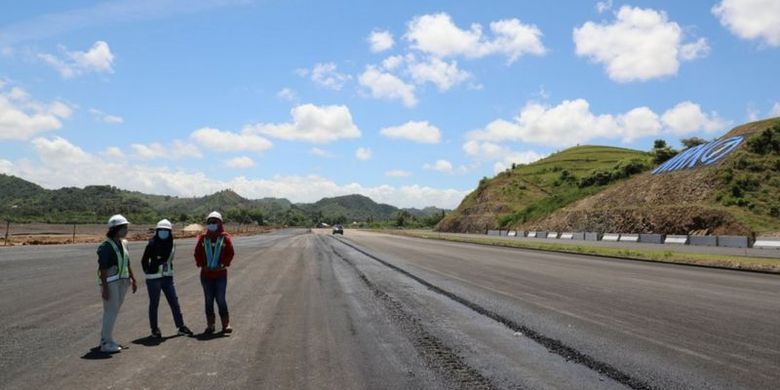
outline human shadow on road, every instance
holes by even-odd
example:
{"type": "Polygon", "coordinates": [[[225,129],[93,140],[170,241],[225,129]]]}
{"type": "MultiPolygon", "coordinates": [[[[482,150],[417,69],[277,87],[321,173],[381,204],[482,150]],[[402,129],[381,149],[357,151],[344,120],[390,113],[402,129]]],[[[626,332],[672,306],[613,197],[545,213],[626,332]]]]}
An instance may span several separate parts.
{"type": "Polygon", "coordinates": [[[179,335],[174,335],[172,336],[168,336],[164,337],[156,338],[149,336],[143,337],[132,341],[131,343],[148,347],[158,346],[167,340],[180,337],[179,335]]]}
{"type": "Polygon", "coordinates": [[[99,346],[89,349],[91,350],[80,358],[87,360],[103,360],[112,358],[113,353],[102,352],[99,346]]]}
{"type": "Polygon", "coordinates": [[[201,333],[194,336],[194,338],[198,340],[199,341],[207,341],[216,339],[230,337],[221,332],[210,333],[201,333]]]}

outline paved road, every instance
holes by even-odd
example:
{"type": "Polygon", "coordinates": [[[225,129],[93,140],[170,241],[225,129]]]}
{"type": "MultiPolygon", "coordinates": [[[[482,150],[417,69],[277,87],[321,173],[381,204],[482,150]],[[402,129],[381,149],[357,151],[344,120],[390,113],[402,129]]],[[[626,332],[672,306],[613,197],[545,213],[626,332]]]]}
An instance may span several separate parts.
{"type": "MultiPolygon", "coordinates": [[[[132,347],[111,357],[92,351],[99,338],[101,305],[94,279],[94,245],[3,248],[0,253],[0,388],[112,388],[116,389],[165,388],[449,389],[454,388],[775,388],[780,379],[780,276],[765,275],[442,242],[351,231],[344,238],[300,230],[288,230],[260,236],[236,238],[237,256],[231,268],[228,295],[235,333],[228,337],[167,337],[160,344],[148,341],[147,296],[143,284],[137,294],[128,296],[115,333],[119,341],[132,347]]],[[[176,281],[186,321],[197,333],[205,326],[197,271],[186,253],[192,252],[193,240],[181,240],[179,245],[176,281]]],[[[164,335],[171,336],[175,329],[164,301],[159,310],[164,335]]],[[[139,255],[143,244],[131,244],[131,254],[139,255]]]]}

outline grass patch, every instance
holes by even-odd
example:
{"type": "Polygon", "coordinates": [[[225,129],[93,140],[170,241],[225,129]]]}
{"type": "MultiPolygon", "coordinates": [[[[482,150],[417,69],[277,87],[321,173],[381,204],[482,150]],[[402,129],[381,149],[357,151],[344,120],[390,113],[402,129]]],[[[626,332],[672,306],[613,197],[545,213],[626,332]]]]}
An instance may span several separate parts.
{"type": "Polygon", "coordinates": [[[541,250],[579,254],[622,258],[669,263],[706,266],[738,270],[744,270],[780,273],[780,258],[768,258],[679,252],[675,252],[667,249],[651,250],[642,250],[621,248],[589,246],[580,244],[572,244],[524,241],[495,238],[486,236],[478,236],[470,237],[426,231],[392,230],[381,230],[378,232],[410,237],[456,242],[471,243],[504,247],[541,250]]]}

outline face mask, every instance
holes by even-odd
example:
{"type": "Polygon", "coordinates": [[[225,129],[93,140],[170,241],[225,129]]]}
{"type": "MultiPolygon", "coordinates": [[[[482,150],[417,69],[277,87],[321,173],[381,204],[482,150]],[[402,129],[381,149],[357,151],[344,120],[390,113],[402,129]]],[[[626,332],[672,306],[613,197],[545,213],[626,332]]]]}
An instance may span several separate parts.
{"type": "Polygon", "coordinates": [[[216,224],[209,224],[208,223],[207,228],[210,232],[216,232],[218,228],[218,225],[216,224]]]}
{"type": "Polygon", "coordinates": [[[163,240],[165,240],[169,238],[170,236],[170,232],[166,230],[159,230],[158,233],[158,237],[163,240]]]}

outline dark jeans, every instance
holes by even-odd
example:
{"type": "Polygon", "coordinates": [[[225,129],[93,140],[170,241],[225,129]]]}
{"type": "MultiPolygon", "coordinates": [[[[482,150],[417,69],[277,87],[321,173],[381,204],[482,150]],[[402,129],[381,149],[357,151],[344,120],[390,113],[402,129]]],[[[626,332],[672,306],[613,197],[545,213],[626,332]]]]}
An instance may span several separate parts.
{"type": "Polygon", "coordinates": [[[201,277],[201,283],[203,288],[205,300],[205,310],[207,318],[214,318],[214,301],[216,300],[218,306],[220,317],[224,318],[228,316],[228,307],[226,299],[227,280],[227,276],[223,276],[223,277],[212,279],[201,277]]]}
{"type": "Polygon", "coordinates": [[[163,292],[170,307],[172,312],[175,324],[177,328],[184,326],[184,323],[174,284],[173,277],[168,276],[156,279],[147,279],[146,283],[150,301],[149,304],[149,319],[151,330],[158,330],[158,310],[160,298],[160,292],[163,292]]]}

